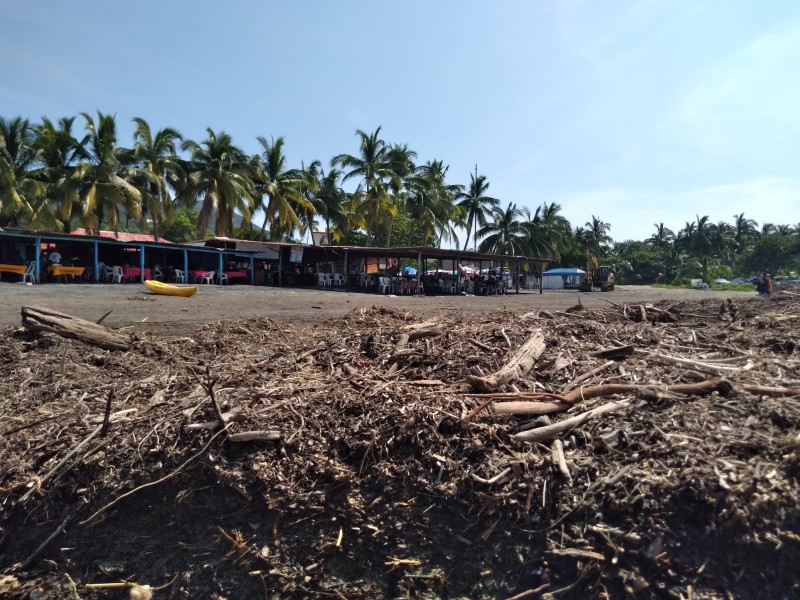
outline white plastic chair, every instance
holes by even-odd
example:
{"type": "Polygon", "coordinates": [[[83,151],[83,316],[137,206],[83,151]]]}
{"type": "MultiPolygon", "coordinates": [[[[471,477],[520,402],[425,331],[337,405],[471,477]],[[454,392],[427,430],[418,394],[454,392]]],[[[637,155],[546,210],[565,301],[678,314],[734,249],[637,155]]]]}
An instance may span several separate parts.
{"type": "Polygon", "coordinates": [[[30,262],[25,272],[22,277],[22,283],[28,281],[33,284],[35,281],[35,262],[30,262]]]}
{"type": "Polygon", "coordinates": [[[123,283],[125,278],[125,274],[120,266],[112,266],[112,272],[111,279],[112,283],[123,283]]]}
{"type": "Polygon", "coordinates": [[[156,266],[153,270],[153,280],[159,281],[163,281],[164,274],[160,267],[160,265],[156,265],[156,266]]]}
{"type": "Polygon", "coordinates": [[[329,276],[329,274],[325,273],[318,273],[318,287],[330,287],[331,283],[329,276]]]}
{"type": "Polygon", "coordinates": [[[204,275],[198,277],[198,283],[205,284],[213,284],[215,275],[215,271],[206,272],[204,275]]]}
{"type": "Polygon", "coordinates": [[[227,275],[223,272],[221,272],[218,276],[218,283],[221,284],[227,284],[229,283],[229,279],[227,275]]]}
{"type": "Polygon", "coordinates": [[[172,278],[175,283],[185,283],[186,281],[186,277],[184,271],[176,269],[175,268],[174,273],[174,274],[172,278]]]}
{"type": "Polygon", "coordinates": [[[337,286],[338,287],[343,287],[344,285],[344,274],[340,274],[336,273],[338,274],[333,274],[333,285],[337,286]]]}
{"type": "Polygon", "coordinates": [[[104,265],[103,269],[100,273],[100,280],[109,282],[113,280],[114,275],[112,266],[104,265]]]}
{"type": "Polygon", "coordinates": [[[393,288],[394,288],[393,284],[389,278],[385,277],[379,277],[379,294],[388,293],[393,293],[393,288]]]}

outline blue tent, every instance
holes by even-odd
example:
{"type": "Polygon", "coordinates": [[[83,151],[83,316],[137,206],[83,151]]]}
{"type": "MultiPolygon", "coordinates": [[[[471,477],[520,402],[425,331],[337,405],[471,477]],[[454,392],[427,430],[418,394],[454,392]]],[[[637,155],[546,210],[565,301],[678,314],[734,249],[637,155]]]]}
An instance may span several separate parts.
{"type": "Polygon", "coordinates": [[[416,275],[417,273],[417,269],[413,267],[409,266],[404,266],[403,270],[406,275],[416,275]]]}

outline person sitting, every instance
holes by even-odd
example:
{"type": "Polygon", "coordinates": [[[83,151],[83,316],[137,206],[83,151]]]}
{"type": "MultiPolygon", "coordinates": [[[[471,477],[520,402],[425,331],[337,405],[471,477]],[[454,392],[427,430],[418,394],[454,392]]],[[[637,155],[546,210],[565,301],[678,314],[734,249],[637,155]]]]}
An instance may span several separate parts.
{"type": "Polygon", "coordinates": [[[49,255],[49,260],[51,265],[57,266],[61,265],[62,257],[58,250],[53,250],[49,255]]]}
{"type": "Polygon", "coordinates": [[[497,281],[494,271],[490,271],[488,276],[487,285],[487,295],[496,295],[497,289],[496,287],[497,281]]]}

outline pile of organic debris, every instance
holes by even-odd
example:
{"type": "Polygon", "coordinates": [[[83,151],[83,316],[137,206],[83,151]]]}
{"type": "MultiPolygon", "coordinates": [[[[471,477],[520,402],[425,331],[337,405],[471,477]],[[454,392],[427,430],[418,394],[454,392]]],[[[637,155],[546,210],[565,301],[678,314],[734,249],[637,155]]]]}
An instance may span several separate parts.
{"type": "Polygon", "coordinates": [[[800,305],[793,294],[736,303],[708,301],[589,309],[579,306],[564,312],[502,313],[464,321],[451,313],[424,321],[392,309],[362,310],[305,330],[260,318],[201,327],[192,337],[168,340],[106,328],[35,307],[25,308],[24,326],[0,336],[0,596],[14,598],[371,598],[378,597],[649,598],[779,598],[800,592],[800,508],[797,501],[800,472],[800,305]]]}

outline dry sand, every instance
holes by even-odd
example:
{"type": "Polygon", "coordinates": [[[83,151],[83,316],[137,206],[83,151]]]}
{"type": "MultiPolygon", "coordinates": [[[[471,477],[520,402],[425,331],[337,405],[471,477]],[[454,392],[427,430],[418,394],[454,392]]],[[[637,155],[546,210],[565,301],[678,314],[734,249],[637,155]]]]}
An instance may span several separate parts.
{"type": "Polygon", "coordinates": [[[203,323],[261,315],[296,325],[313,324],[363,307],[388,306],[399,308],[419,316],[432,315],[442,311],[461,311],[473,315],[498,310],[526,312],[540,309],[563,310],[580,302],[589,307],[609,307],[608,300],[619,304],[696,299],[743,299],[755,297],[753,292],[723,292],[653,288],[648,286],[618,286],[614,292],[579,293],[575,291],[547,290],[543,293],[524,291],[497,297],[451,295],[447,296],[383,296],[373,293],[347,292],[336,290],[298,289],[239,285],[229,286],[201,286],[196,295],[190,298],[159,296],[148,293],[141,284],[65,284],[55,283],[28,285],[2,282],[0,289],[0,325],[20,325],[20,308],[24,305],[43,306],[85,319],[96,320],[112,309],[104,323],[112,327],[131,326],[138,330],[149,331],[163,335],[183,335],[203,323]]]}

